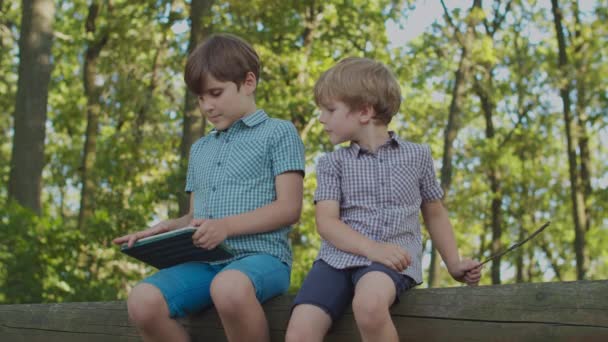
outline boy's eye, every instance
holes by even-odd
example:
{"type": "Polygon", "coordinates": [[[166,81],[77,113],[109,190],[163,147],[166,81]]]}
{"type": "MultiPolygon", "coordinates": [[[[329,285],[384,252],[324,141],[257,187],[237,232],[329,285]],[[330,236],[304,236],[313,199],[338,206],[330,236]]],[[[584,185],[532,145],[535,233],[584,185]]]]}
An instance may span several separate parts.
{"type": "Polygon", "coordinates": [[[213,90],[215,91],[210,91],[209,94],[213,97],[217,97],[221,95],[222,93],[222,91],[220,90],[213,90]]]}

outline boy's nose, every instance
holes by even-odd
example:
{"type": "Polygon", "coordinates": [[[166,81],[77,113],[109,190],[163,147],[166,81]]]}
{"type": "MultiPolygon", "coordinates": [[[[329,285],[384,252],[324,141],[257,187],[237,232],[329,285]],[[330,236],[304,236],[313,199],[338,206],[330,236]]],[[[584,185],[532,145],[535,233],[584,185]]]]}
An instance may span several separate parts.
{"type": "Polygon", "coordinates": [[[324,125],[326,124],[325,115],[322,113],[319,117],[319,122],[324,125]]]}
{"type": "Polygon", "coordinates": [[[213,103],[212,105],[211,101],[207,100],[208,101],[203,101],[201,104],[201,109],[204,111],[202,112],[208,113],[214,108],[213,103]]]}

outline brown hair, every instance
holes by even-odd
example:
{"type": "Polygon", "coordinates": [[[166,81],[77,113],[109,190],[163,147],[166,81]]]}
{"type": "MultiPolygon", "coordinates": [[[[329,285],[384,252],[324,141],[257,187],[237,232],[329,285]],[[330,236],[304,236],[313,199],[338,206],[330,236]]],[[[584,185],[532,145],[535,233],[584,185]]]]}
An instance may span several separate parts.
{"type": "Polygon", "coordinates": [[[321,75],[314,87],[315,102],[319,105],[325,105],[332,100],[342,101],[352,109],[358,109],[369,104],[375,111],[375,119],[387,125],[399,109],[401,102],[401,94],[400,87],[393,73],[382,63],[366,58],[349,57],[344,59],[321,75]]]}
{"type": "Polygon", "coordinates": [[[188,58],[185,69],[184,78],[188,88],[194,93],[200,95],[205,91],[205,86],[207,75],[211,75],[220,82],[232,82],[236,83],[238,89],[245,79],[248,72],[252,72],[256,78],[256,83],[259,79],[260,62],[258,55],[249,43],[234,35],[225,33],[212,35],[202,43],[195,48],[188,58]]]}

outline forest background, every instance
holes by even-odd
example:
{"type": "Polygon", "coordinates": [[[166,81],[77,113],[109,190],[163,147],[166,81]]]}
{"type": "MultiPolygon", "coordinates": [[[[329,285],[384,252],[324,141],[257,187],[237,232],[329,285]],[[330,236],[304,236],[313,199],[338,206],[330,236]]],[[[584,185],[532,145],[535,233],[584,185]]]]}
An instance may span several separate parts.
{"type": "MultiPolygon", "coordinates": [[[[189,146],[211,129],[198,112],[194,95],[187,93],[182,72],[189,51],[212,32],[231,32],[250,41],[262,58],[262,75],[257,94],[258,105],[273,116],[294,122],[307,148],[304,209],[290,236],[294,252],[291,292],[295,291],[315,258],[320,242],[314,223],[315,162],[320,155],[334,149],[323,134],[311,90],[318,75],[345,56],[365,56],[382,61],[393,69],[402,87],[403,105],[390,127],[407,140],[430,145],[462,256],[484,259],[524,237],[548,219],[553,224],[533,241],[487,265],[481,284],[608,279],[608,115],[608,0],[405,1],[401,0],[191,0],[40,0],[0,1],[0,183],[0,232],[0,303],[123,300],[132,286],[154,270],[121,254],[110,239],[187,211],[187,198],[183,190],[189,146]]],[[[429,286],[455,286],[424,233],[425,284],[429,286]]]]}

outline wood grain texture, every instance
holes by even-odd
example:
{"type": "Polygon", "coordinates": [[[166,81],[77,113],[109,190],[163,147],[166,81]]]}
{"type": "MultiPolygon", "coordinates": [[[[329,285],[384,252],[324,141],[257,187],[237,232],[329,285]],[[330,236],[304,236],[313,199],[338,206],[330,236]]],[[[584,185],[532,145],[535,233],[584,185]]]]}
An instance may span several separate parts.
{"type": "MultiPolygon", "coordinates": [[[[608,341],[608,280],[552,283],[537,283],[494,286],[417,289],[403,295],[399,304],[391,309],[401,340],[448,341],[608,341]]],[[[140,341],[135,329],[128,319],[125,302],[0,305],[0,341],[140,341]]],[[[208,310],[200,314],[180,320],[192,335],[194,341],[226,341],[219,318],[214,310],[208,310]]],[[[267,302],[264,306],[269,322],[273,341],[283,341],[293,296],[282,296],[267,302]]],[[[352,313],[350,309],[343,318],[336,323],[326,341],[360,341],[352,313]]]]}

